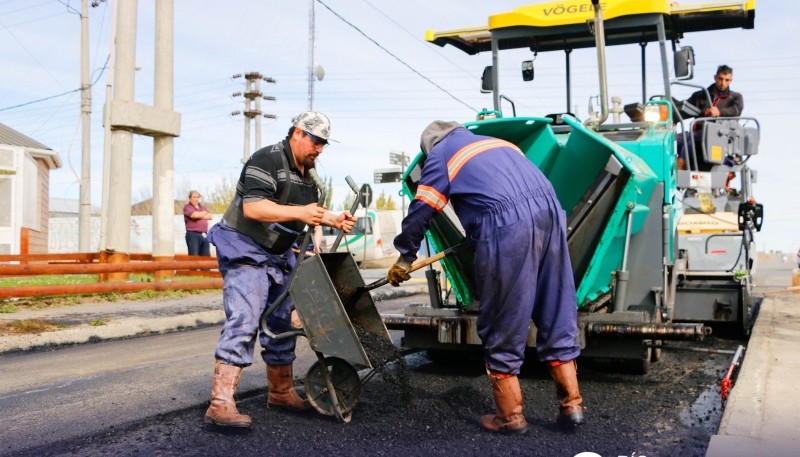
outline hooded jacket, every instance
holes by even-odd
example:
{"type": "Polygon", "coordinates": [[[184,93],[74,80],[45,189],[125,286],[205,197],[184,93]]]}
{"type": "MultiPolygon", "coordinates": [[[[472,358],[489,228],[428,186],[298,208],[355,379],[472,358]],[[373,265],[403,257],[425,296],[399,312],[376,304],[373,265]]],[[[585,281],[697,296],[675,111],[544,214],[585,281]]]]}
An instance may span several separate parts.
{"type": "Polygon", "coordinates": [[[545,176],[520,150],[516,145],[501,139],[474,134],[456,122],[434,121],[422,133],[421,146],[426,156],[414,199],[409,206],[407,215],[402,222],[402,230],[393,243],[406,261],[413,261],[432,218],[450,202],[469,240],[478,223],[484,213],[514,206],[518,201],[528,198],[543,196],[555,196],[552,186],[545,176]]]}

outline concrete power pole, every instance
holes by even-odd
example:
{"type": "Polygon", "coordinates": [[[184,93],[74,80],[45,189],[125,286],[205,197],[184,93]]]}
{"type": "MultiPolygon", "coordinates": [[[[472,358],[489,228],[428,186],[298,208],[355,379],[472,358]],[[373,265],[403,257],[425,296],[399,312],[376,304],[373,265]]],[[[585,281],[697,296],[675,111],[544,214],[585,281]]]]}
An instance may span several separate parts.
{"type": "MultiPolygon", "coordinates": [[[[157,57],[157,78],[169,78],[169,82],[165,84],[156,81],[156,106],[148,106],[134,101],[135,48],[138,0],[124,0],[118,5],[113,98],[108,106],[110,110],[109,124],[112,131],[112,151],[109,168],[108,236],[106,249],[109,263],[128,262],[130,251],[132,160],[133,135],[138,134],[158,138],[167,136],[174,137],[180,134],[181,115],[172,109],[172,95],[165,96],[164,91],[172,91],[172,22],[173,0],[158,0],[156,29],[166,29],[157,32],[156,54],[165,54],[157,57]]],[[[164,180],[172,180],[172,165],[164,165],[164,157],[172,157],[171,143],[158,140],[154,152],[160,165],[154,165],[159,176],[154,171],[154,182],[159,181],[159,200],[153,213],[164,214],[163,189],[172,187],[164,184],[164,180]]],[[[109,274],[109,280],[127,280],[127,274],[109,274]]],[[[171,217],[173,204],[170,194],[168,204],[171,217]]]]}
{"type": "MultiPolygon", "coordinates": [[[[118,2],[117,23],[116,55],[110,125],[112,132],[112,150],[109,175],[109,197],[107,250],[111,252],[108,259],[111,263],[128,262],[130,250],[131,187],[132,183],[132,176],[131,172],[132,158],[133,128],[115,124],[115,105],[120,106],[120,115],[124,112],[122,107],[133,105],[134,99],[135,46],[138,0],[130,0],[118,2]]],[[[121,275],[121,278],[112,277],[112,279],[126,279],[128,275],[121,275]]]]}
{"type": "Polygon", "coordinates": [[[244,100],[245,106],[244,111],[233,111],[230,115],[235,116],[243,114],[245,119],[244,132],[244,145],[242,163],[246,163],[250,156],[251,137],[250,130],[250,121],[255,118],[255,150],[261,149],[261,117],[272,119],[278,118],[273,114],[262,114],[260,102],[262,99],[270,101],[275,101],[277,97],[271,96],[264,96],[260,89],[260,83],[262,80],[268,83],[276,83],[275,79],[263,76],[260,72],[250,72],[243,74],[235,74],[231,77],[235,80],[244,76],[245,80],[245,91],[232,93],[234,97],[244,96],[244,100]]]}
{"type": "MultiPolygon", "coordinates": [[[[174,137],[169,135],[158,135],[154,137],[153,164],[153,256],[155,260],[174,260],[173,216],[174,212],[174,137]]],[[[174,73],[173,68],[174,9],[172,1],[156,1],[156,20],[155,45],[158,51],[155,55],[155,80],[154,103],[155,108],[168,112],[173,112],[174,73]]]]}
{"type": "Polygon", "coordinates": [[[105,100],[103,112],[104,137],[103,144],[101,213],[100,228],[100,243],[99,248],[102,254],[107,248],[108,218],[109,186],[111,151],[111,141],[112,137],[111,126],[111,116],[112,84],[114,75],[115,61],[117,13],[117,6],[118,2],[114,1],[112,4],[112,20],[107,82],[105,90],[105,100]]]}
{"type": "Polygon", "coordinates": [[[91,170],[90,125],[91,102],[89,58],[88,6],[89,0],[82,0],[81,17],[81,108],[82,142],[81,171],[79,213],[79,252],[91,252],[91,207],[90,176],[91,170]]]}

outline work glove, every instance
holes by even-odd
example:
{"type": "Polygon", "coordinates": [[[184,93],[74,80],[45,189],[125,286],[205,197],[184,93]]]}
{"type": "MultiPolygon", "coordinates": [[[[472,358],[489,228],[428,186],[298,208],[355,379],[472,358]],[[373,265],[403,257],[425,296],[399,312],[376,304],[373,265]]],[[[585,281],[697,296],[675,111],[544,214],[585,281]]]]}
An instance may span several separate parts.
{"type": "Polygon", "coordinates": [[[401,256],[399,256],[396,262],[390,269],[387,275],[387,279],[391,285],[397,287],[402,282],[409,280],[411,277],[408,272],[411,262],[407,261],[401,256]]]}

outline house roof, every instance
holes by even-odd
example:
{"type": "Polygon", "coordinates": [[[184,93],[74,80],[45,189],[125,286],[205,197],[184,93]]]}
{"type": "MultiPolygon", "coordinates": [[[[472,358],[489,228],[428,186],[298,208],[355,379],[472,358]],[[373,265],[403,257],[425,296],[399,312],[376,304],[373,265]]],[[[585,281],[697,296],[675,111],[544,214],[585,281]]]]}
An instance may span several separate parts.
{"type": "Polygon", "coordinates": [[[27,136],[9,127],[4,124],[0,123],[0,144],[26,148],[24,149],[33,157],[39,159],[43,159],[51,169],[61,167],[61,160],[57,153],[50,148],[27,136]]]}
{"type": "MultiPolygon", "coordinates": [[[[56,214],[79,214],[80,206],[80,202],[78,199],[68,198],[50,197],[49,202],[49,212],[51,215],[56,214]]],[[[99,215],[101,211],[100,207],[91,206],[90,211],[92,215],[99,215]]]]}
{"type": "MultiPolygon", "coordinates": [[[[131,208],[131,215],[136,216],[153,215],[153,198],[148,198],[132,205],[131,208]]],[[[173,214],[176,215],[183,215],[183,209],[187,201],[183,200],[173,200],[174,209],[173,214]]]]}

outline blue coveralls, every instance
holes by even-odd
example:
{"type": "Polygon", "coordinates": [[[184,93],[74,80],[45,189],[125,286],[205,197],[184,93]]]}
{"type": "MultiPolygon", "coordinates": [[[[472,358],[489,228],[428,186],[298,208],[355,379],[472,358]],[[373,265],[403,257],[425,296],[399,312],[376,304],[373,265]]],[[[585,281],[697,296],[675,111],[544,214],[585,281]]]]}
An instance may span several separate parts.
{"type": "Polygon", "coordinates": [[[537,167],[528,160],[515,145],[500,139],[475,135],[464,128],[457,128],[431,148],[425,162],[416,195],[402,224],[402,233],[396,237],[394,245],[406,260],[413,261],[432,217],[450,201],[474,249],[475,277],[479,301],[478,332],[483,344],[485,363],[490,371],[517,375],[523,362],[529,325],[532,318],[537,328],[537,354],[541,361],[572,360],[580,354],[577,342],[577,307],[574,282],[566,240],[566,218],[550,183],[537,167]]]}
{"type": "MultiPolygon", "coordinates": [[[[244,367],[252,364],[256,335],[262,346],[262,358],[268,365],[285,365],[293,363],[296,338],[292,337],[277,340],[269,338],[258,326],[265,310],[284,290],[297,259],[291,250],[282,255],[269,254],[249,237],[220,223],[213,226],[209,232],[208,238],[216,247],[219,266],[224,281],[223,298],[226,320],[214,356],[226,364],[244,367]]],[[[268,319],[267,326],[272,333],[279,334],[290,330],[290,315],[294,305],[288,295],[268,319]]]]}

